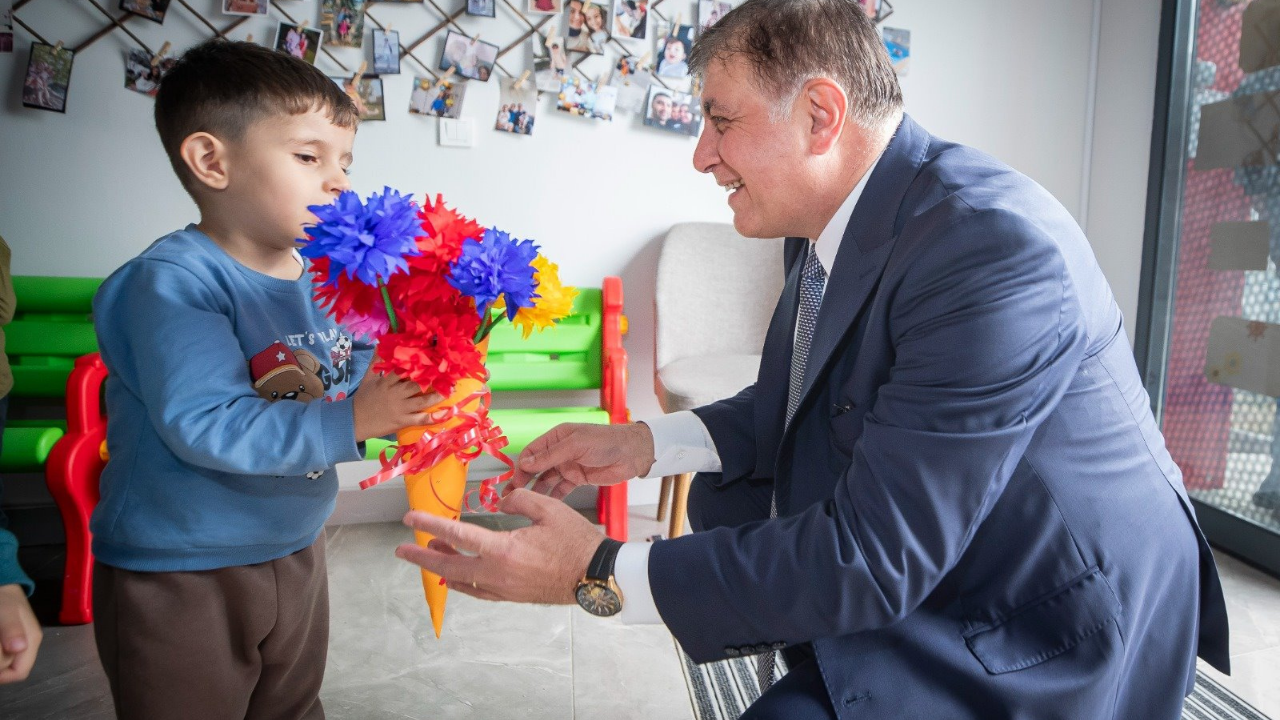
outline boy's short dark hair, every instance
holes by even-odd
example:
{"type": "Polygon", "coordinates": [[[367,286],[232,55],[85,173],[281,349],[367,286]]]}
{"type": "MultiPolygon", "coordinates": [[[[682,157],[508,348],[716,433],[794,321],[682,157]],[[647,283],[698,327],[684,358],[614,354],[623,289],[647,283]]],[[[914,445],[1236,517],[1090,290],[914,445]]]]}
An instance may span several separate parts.
{"type": "Polygon", "coordinates": [[[172,166],[189,193],[193,190],[193,179],[180,154],[181,143],[193,133],[207,132],[225,141],[239,141],[251,125],[273,115],[286,114],[298,115],[313,110],[325,112],[336,126],[355,128],[360,117],[353,101],[337,84],[312,65],[289,55],[251,43],[214,39],[196,46],[187,51],[164,77],[155,100],[155,125],[172,166]]]}

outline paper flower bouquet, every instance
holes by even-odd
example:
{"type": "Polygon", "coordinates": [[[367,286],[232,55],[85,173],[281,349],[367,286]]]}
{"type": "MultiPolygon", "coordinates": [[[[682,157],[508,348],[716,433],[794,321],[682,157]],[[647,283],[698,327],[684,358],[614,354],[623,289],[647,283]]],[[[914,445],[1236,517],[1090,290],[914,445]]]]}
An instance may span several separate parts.
{"type": "MultiPolygon", "coordinates": [[[[362,489],[404,475],[411,508],[456,520],[472,501],[465,489],[468,462],[486,453],[513,467],[513,461],[502,452],[508,441],[489,418],[485,362],[489,331],[506,319],[526,335],[551,326],[570,313],[577,290],[560,284],[557,266],[540,254],[533,240],[518,240],[496,229],[483,227],[446,206],[440,196],[420,207],[410,197],[386,187],[362,202],[357,194],[346,190],[332,204],[308,208],[318,217],[299,252],[310,259],[316,299],[329,315],[352,332],[378,344],[371,372],[391,372],[447,399],[429,408],[430,423],[399,431],[396,444],[381,454],[382,471],[361,483],[362,489]]],[[[447,594],[443,578],[423,570],[423,586],[436,635],[440,637],[447,594]]],[[[498,496],[494,486],[510,477],[511,471],[483,481],[476,495],[480,507],[494,511],[498,496]]],[[[416,531],[415,542],[424,547],[432,536],[416,531]]]]}

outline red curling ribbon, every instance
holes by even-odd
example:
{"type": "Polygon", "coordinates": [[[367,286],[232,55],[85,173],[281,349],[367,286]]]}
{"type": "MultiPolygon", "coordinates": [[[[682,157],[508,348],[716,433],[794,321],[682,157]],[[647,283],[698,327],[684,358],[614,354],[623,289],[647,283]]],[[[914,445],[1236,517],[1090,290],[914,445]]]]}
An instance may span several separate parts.
{"type": "MultiPolygon", "coordinates": [[[[499,475],[481,481],[479,489],[467,492],[464,496],[463,508],[468,512],[478,511],[471,506],[473,493],[478,508],[496,513],[499,497],[496,486],[510,479],[514,474],[514,461],[501,450],[510,443],[499,426],[495,425],[487,414],[492,395],[487,391],[477,391],[450,407],[429,414],[428,426],[442,424],[456,418],[461,419],[456,425],[435,433],[426,432],[410,446],[392,446],[381,451],[379,461],[383,469],[360,483],[360,488],[365,489],[400,476],[426,471],[451,455],[464,462],[470,462],[484,454],[488,454],[506,465],[508,469],[499,475]],[[461,409],[478,400],[477,411],[471,412],[461,409]],[[394,448],[394,452],[389,458],[387,453],[394,448]]],[[[462,511],[451,506],[436,494],[436,499],[457,516],[462,511]]],[[[434,483],[431,490],[435,494],[434,483]]]]}

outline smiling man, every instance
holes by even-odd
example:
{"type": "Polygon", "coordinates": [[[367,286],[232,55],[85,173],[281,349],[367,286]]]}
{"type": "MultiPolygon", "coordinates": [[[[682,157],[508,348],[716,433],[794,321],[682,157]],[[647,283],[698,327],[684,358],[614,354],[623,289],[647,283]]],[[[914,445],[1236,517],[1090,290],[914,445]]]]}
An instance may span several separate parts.
{"type": "Polygon", "coordinates": [[[534,525],[506,534],[412,513],[405,521],[439,537],[428,549],[402,545],[397,554],[445,576],[458,591],[487,599],[580,604],[590,612],[665,623],[695,662],[755,655],[765,691],[744,718],[786,718],[1178,718],[1199,654],[1224,671],[1228,659],[1226,615],[1215,565],[1149,407],[1112,294],[1076,221],[1043,188],[987,155],[933,136],[903,113],[900,89],[874,26],[853,0],[749,0],[702,34],[689,61],[703,81],[706,123],[693,164],[727,190],[736,229],[746,237],[790,237],[788,279],[767,333],[758,381],[734,399],[626,426],[562,425],[527,446],[512,485],[533,485],[504,497],[502,510],[531,517],[534,525]],[[651,544],[610,541],[559,500],[575,487],[699,470],[688,501],[694,534],[651,544]]]}

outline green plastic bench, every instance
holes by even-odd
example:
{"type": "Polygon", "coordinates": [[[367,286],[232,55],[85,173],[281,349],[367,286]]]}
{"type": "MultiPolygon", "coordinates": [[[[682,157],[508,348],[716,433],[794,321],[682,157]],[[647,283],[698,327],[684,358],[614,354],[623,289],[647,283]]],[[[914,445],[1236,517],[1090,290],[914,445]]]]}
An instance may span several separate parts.
{"type": "Polygon", "coordinates": [[[90,316],[93,296],[103,280],[96,278],[14,276],[13,283],[17,302],[15,319],[4,328],[5,344],[14,379],[10,412],[11,420],[6,424],[0,460],[0,471],[11,472],[41,470],[53,445],[65,433],[65,422],[62,418],[26,419],[24,408],[43,404],[63,406],[68,379],[77,357],[97,351],[97,344],[90,316]]]}
{"type": "MultiPolygon", "coordinates": [[[[626,329],[621,279],[609,276],[600,288],[579,288],[572,315],[561,321],[556,327],[532,334],[527,340],[509,323],[500,324],[491,332],[487,365],[496,406],[489,415],[510,440],[504,451],[514,459],[531,441],[560,423],[624,423],[630,420],[626,404],[627,358],[620,340],[626,329]],[[599,406],[539,408],[505,406],[520,403],[520,391],[574,391],[599,389],[601,400],[599,406]]],[[[598,517],[611,537],[626,541],[626,484],[600,490],[598,517]]],[[[366,446],[366,458],[375,459],[390,442],[372,439],[366,446]]]]}

